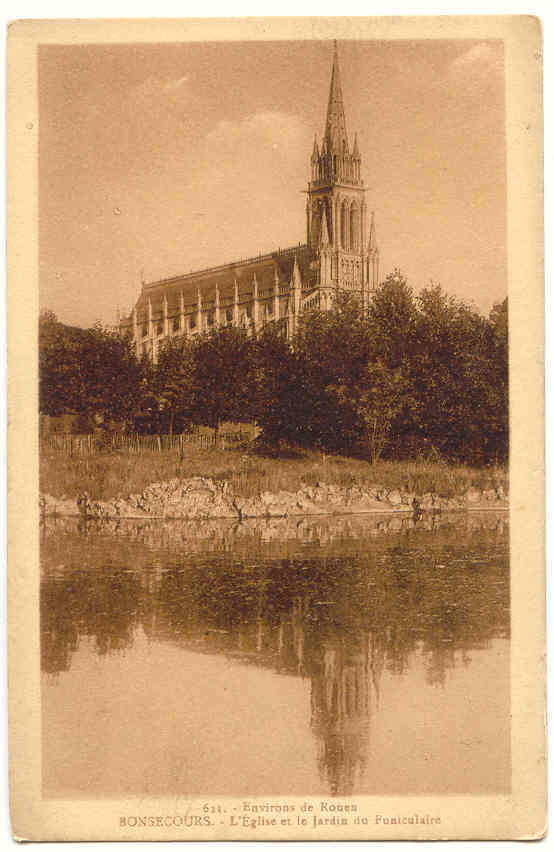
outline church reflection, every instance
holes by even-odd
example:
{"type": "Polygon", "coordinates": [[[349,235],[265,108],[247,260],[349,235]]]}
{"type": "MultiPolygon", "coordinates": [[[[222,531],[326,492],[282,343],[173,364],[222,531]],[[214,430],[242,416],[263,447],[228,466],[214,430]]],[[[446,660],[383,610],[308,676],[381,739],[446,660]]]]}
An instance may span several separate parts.
{"type": "Polygon", "coordinates": [[[509,582],[506,529],[492,528],[466,531],[412,531],[400,547],[397,538],[360,540],[350,552],[314,543],[294,550],[277,543],[264,551],[256,540],[240,549],[190,553],[178,548],[153,551],[126,539],[92,537],[84,550],[82,531],[47,534],[42,546],[41,619],[42,671],[52,678],[69,669],[82,639],[93,644],[96,655],[126,654],[139,630],[152,642],[178,645],[199,653],[224,655],[242,664],[266,667],[278,675],[292,675],[310,681],[310,726],[316,740],[319,775],[333,795],[347,795],[360,787],[370,747],[371,719],[379,710],[379,688],[384,669],[401,675],[416,653],[424,658],[428,681],[440,686],[448,669],[465,663],[472,648],[485,647],[492,638],[509,635],[509,582]]]}

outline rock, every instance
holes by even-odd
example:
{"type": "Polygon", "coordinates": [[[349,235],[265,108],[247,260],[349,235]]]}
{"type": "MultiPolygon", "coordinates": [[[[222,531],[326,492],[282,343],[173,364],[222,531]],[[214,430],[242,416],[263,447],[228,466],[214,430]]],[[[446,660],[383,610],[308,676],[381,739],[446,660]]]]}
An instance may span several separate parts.
{"type": "Polygon", "coordinates": [[[365,487],[354,485],[347,487],[319,483],[315,486],[306,486],[295,492],[281,491],[277,493],[266,491],[257,497],[246,498],[234,494],[231,483],[199,476],[186,479],[174,478],[165,482],[152,483],[140,494],[132,494],[125,498],[120,495],[108,501],[92,501],[85,491],[75,500],[56,499],[48,495],[40,495],[40,511],[44,518],[50,515],[79,515],[95,518],[105,523],[111,518],[177,518],[191,521],[213,519],[281,518],[321,515],[353,515],[357,513],[386,513],[414,511],[421,521],[421,514],[463,509],[470,505],[478,506],[481,501],[494,502],[505,498],[503,486],[482,492],[470,487],[464,495],[448,499],[428,491],[420,497],[410,492],[397,489],[388,490],[380,485],[365,487]]]}
{"type": "Polygon", "coordinates": [[[450,510],[456,511],[460,509],[461,508],[461,504],[459,500],[455,498],[449,498],[447,501],[447,509],[450,510]]]}
{"type": "Polygon", "coordinates": [[[432,493],[428,492],[422,496],[422,498],[420,502],[420,506],[423,510],[427,510],[432,509],[435,504],[435,497],[432,493]]]}

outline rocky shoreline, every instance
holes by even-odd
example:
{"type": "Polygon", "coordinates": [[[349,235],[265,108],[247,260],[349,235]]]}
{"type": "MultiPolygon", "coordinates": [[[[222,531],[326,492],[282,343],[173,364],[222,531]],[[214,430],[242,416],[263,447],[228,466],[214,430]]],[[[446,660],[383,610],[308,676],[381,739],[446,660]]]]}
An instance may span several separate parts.
{"type": "Polygon", "coordinates": [[[371,487],[356,486],[344,487],[322,483],[304,487],[295,492],[282,491],[275,493],[265,492],[255,497],[245,498],[235,494],[229,482],[200,477],[188,478],[150,484],[142,493],[105,501],[93,501],[86,492],[75,498],[55,498],[49,495],[40,495],[40,510],[42,516],[75,516],[98,519],[129,519],[198,520],[231,519],[240,521],[251,518],[280,518],[324,515],[401,513],[416,514],[475,510],[479,511],[508,509],[508,496],[502,487],[486,490],[471,488],[461,495],[448,498],[430,492],[419,495],[406,491],[388,490],[378,485],[371,487]]]}

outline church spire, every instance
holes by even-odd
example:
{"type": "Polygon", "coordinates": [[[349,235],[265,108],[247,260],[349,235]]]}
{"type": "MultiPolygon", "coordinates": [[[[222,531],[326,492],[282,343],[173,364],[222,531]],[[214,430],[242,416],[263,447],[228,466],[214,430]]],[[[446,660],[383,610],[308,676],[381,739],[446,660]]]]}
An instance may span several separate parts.
{"type": "Polygon", "coordinates": [[[317,162],[319,158],[319,150],[317,142],[317,136],[314,136],[314,144],[312,154],[312,163],[317,162]]]}
{"type": "Polygon", "coordinates": [[[339,67],[337,44],[335,39],[333,62],[329,97],[325,132],[324,136],[328,152],[338,152],[336,153],[348,152],[348,142],[339,67]]]}
{"type": "Polygon", "coordinates": [[[329,244],[329,234],[326,214],[325,207],[323,207],[321,226],[320,238],[319,243],[321,248],[326,248],[329,244]]]}
{"type": "Polygon", "coordinates": [[[368,254],[377,250],[376,232],[374,212],[372,210],[371,217],[370,230],[368,246],[368,254]]]}

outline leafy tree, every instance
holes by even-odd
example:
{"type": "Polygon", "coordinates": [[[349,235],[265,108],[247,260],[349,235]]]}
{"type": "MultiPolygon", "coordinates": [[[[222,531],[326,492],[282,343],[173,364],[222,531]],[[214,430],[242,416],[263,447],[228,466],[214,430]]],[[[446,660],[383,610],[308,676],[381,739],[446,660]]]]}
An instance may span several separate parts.
{"type": "Polygon", "coordinates": [[[129,336],[123,337],[117,332],[104,329],[99,323],[85,331],[79,350],[79,376],[81,400],[81,409],[90,415],[109,420],[124,420],[131,416],[137,407],[140,393],[141,375],[140,365],[136,358],[133,345],[129,336]]]}
{"type": "Polygon", "coordinates": [[[387,444],[394,421],[402,409],[403,399],[406,389],[406,383],[401,367],[393,371],[381,361],[368,362],[360,382],[353,386],[341,384],[336,389],[337,396],[343,405],[349,407],[354,413],[362,441],[367,447],[371,462],[375,463],[380,459],[387,444]]]}
{"type": "Polygon", "coordinates": [[[489,321],[494,332],[498,344],[507,347],[508,341],[508,299],[507,297],[500,303],[495,303],[489,314],[489,321]]]}
{"type": "Polygon", "coordinates": [[[503,461],[507,459],[509,446],[509,360],[508,337],[508,298],[502,302],[493,306],[489,316],[489,322],[492,333],[492,338],[490,344],[490,380],[488,400],[489,404],[488,413],[489,419],[487,433],[491,459],[493,455],[496,461],[503,461]]]}
{"type": "Polygon", "coordinates": [[[251,414],[262,430],[264,442],[277,448],[282,442],[293,445],[306,443],[306,428],[311,409],[310,397],[313,391],[309,381],[305,360],[301,354],[295,351],[274,325],[269,325],[261,332],[256,341],[254,349],[255,371],[255,395],[251,414]]]}
{"type": "Polygon", "coordinates": [[[107,419],[122,420],[129,416],[136,407],[140,388],[141,370],[136,358],[131,340],[116,333],[102,328],[99,324],[89,329],[74,328],[60,323],[52,312],[44,312],[39,319],[39,385],[40,409],[43,413],[57,415],[66,412],[78,413],[103,420],[107,419]]]}
{"type": "Polygon", "coordinates": [[[253,356],[254,343],[245,330],[230,326],[222,326],[199,339],[194,350],[194,403],[193,414],[195,421],[218,429],[220,422],[227,420],[236,421],[244,421],[251,417],[252,404],[255,381],[253,356]]]}
{"type": "Polygon", "coordinates": [[[394,370],[410,357],[414,341],[414,334],[417,322],[417,309],[412,290],[408,285],[406,277],[396,268],[376,290],[369,306],[369,318],[371,337],[378,348],[380,359],[394,370]]]}
{"type": "Polygon", "coordinates": [[[172,435],[176,422],[182,430],[184,425],[191,420],[193,412],[194,394],[195,360],[194,346],[192,342],[180,336],[167,339],[158,352],[157,362],[152,371],[151,383],[153,402],[163,426],[164,425],[172,435]]]}
{"type": "Polygon", "coordinates": [[[44,311],[39,316],[39,406],[42,413],[54,416],[70,412],[82,412],[82,405],[79,375],[79,366],[80,348],[84,333],[83,329],[69,327],[60,322],[52,311],[44,311]]]}
{"type": "Polygon", "coordinates": [[[304,413],[301,432],[304,444],[321,446],[334,451],[343,451],[353,447],[359,438],[359,429],[353,407],[344,403],[345,398],[337,393],[337,388],[352,388],[359,382],[364,374],[371,351],[370,328],[367,319],[357,300],[348,294],[339,294],[331,310],[327,312],[311,312],[303,317],[292,345],[304,372],[303,385],[304,413]]]}
{"type": "Polygon", "coordinates": [[[484,461],[489,454],[486,446],[489,429],[488,420],[490,412],[488,401],[491,378],[490,324],[472,308],[443,292],[439,285],[421,291],[417,299],[418,317],[411,363],[411,375],[413,394],[417,402],[413,410],[413,428],[446,458],[467,460],[475,463],[484,461]]]}

